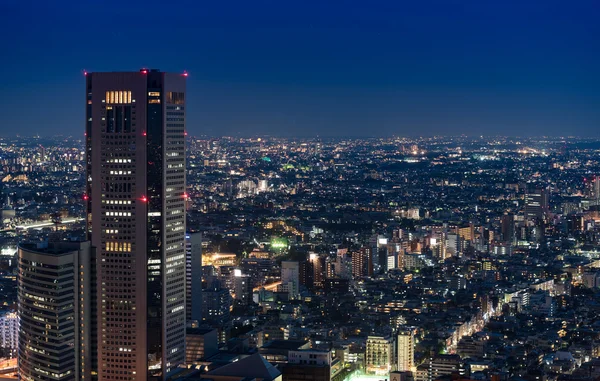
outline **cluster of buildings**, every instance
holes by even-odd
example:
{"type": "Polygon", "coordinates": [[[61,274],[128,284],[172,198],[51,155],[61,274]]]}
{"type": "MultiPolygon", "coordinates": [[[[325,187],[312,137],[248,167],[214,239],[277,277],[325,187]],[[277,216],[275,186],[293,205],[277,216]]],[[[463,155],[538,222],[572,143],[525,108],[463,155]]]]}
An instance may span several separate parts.
{"type": "Polygon", "coordinates": [[[482,381],[555,380],[592,380],[600,377],[600,185],[598,152],[583,140],[443,137],[412,139],[309,139],[188,137],[185,130],[185,75],[144,69],[128,73],[87,73],[86,78],[86,127],[81,138],[3,138],[0,142],[2,219],[0,267],[0,347],[3,357],[19,360],[4,366],[3,373],[16,372],[21,380],[244,380],[271,381],[387,379],[393,381],[476,380],[482,381]]]}

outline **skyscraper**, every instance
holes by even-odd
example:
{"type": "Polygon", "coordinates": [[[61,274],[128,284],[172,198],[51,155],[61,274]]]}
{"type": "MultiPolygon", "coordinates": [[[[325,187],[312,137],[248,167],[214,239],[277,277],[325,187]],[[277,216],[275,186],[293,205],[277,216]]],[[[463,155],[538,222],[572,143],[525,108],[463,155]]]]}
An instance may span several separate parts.
{"type": "Polygon", "coordinates": [[[513,214],[505,213],[501,218],[501,237],[504,242],[512,242],[515,236],[515,223],[513,214]]]}
{"type": "Polygon", "coordinates": [[[185,75],[143,69],[137,72],[86,73],[86,128],[87,186],[84,198],[87,202],[87,226],[89,238],[98,251],[97,268],[97,346],[98,380],[165,380],[185,359],[185,304],[186,282],[185,221],[185,75]]]}
{"type": "Polygon", "coordinates": [[[91,273],[93,269],[93,250],[88,242],[51,242],[36,244],[21,244],[18,249],[19,274],[18,279],[18,312],[20,319],[18,364],[20,380],[90,380],[92,374],[91,337],[94,333],[89,329],[91,313],[90,284],[93,278],[91,273]]]}
{"type": "Polygon", "coordinates": [[[201,318],[202,306],[202,236],[200,232],[186,234],[186,318],[188,326],[195,322],[199,322],[203,319],[201,318]]]}

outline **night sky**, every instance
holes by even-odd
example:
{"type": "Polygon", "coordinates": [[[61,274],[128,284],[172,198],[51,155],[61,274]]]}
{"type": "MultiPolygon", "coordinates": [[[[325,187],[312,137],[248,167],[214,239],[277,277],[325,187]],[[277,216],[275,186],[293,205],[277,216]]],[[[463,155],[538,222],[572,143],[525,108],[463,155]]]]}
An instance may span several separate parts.
{"type": "Polygon", "coordinates": [[[364,1],[304,0],[122,1],[104,0],[52,1],[0,0],[0,113],[0,135],[29,134],[84,134],[84,71],[128,71],[146,67],[178,72],[188,70],[188,131],[195,135],[361,136],[478,135],[567,135],[598,136],[600,113],[600,1],[596,0],[507,0],[414,0],[364,1]]]}

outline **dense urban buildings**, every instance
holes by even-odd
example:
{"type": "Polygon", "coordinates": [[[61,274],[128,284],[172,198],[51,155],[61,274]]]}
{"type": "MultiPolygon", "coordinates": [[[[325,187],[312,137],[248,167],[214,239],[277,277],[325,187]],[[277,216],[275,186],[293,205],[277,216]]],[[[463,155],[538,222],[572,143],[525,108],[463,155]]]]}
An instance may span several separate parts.
{"type": "MultiPolygon", "coordinates": [[[[595,377],[600,344],[596,306],[600,304],[600,240],[596,173],[600,173],[600,143],[591,140],[443,137],[422,139],[345,139],[211,138],[187,136],[186,140],[185,185],[159,213],[187,223],[170,234],[182,234],[176,262],[182,298],[172,301],[183,305],[181,327],[185,330],[182,360],[169,373],[181,379],[244,377],[243,367],[224,367],[256,354],[252,364],[262,364],[263,374],[284,380],[315,378],[339,381],[373,377],[412,380],[474,379],[479,380],[580,380],[595,377]]],[[[23,308],[38,295],[16,287],[33,274],[18,259],[30,249],[56,260],[52,245],[91,245],[87,274],[76,281],[91,283],[82,296],[92,314],[85,314],[80,337],[88,326],[95,332],[95,308],[100,308],[101,269],[94,271],[95,264],[107,271],[128,271],[129,243],[147,242],[153,232],[138,227],[154,220],[158,213],[136,194],[156,196],[152,189],[138,188],[150,180],[134,181],[119,175],[110,184],[135,183],[136,191],[101,194],[132,203],[101,203],[104,221],[94,222],[94,175],[87,189],[85,149],[89,135],[82,138],[1,138],[3,229],[1,234],[0,285],[6,317],[18,306],[22,337],[38,326],[23,308]],[[101,235],[100,245],[91,243],[97,226],[112,231],[101,235]],[[101,255],[119,262],[102,265],[101,255]],[[105,213],[133,213],[119,216],[105,213]]],[[[58,372],[68,377],[78,371],[94,380],[98,355],[79,359],[58,372]]],[[[105,288],[126,296],[137,287],[123,287],[124,280],[108,280],[105,288]]],[[[146,279],[161,275],[161,266],[146,257],[146,279]]],[[[123,166],[103,169],[107,178],[112,171],[138,171],[131,163],[106,163],[123,166]]],[[[18,346],[23,367],[32,356],[21,339],[18,346]]],[[[100,151],[106,154],[126,154],[117,143],[100,151]]],[[[8,346],[3,352],[9,369],[14,366],[8,346]]],[[[74,282],[73,278],[51,274],[61,282],[74,282]]],[[[91,334],[89,351],[94,351],[96,335],[91,334]]],[[[113,300],[140,301],[115,295],[113,300]]],[[[72,249],[65,256],[74,260],[72,249]]],[[[63,356],[76,356],[74,349],[63,356]]]]}

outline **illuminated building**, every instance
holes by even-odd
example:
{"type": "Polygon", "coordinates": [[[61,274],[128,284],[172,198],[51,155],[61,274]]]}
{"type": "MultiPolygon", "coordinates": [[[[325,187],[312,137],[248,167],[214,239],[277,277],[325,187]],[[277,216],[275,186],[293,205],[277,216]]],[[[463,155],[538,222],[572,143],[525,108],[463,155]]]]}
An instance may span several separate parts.
{"type": "Polygon", "coordinates": [[[501,217],[501,238],[503,242],[512,242],[515,236],[515,226],[514,215],[506,213],[501,217]]]}
{"type": "Polygon", "coordinates": [[[474,240],[475,235],[474,230],[474,226],[473,224],[469,224],[466,226],[460,227],[456,230],[458,235],[462,240],[469,241],[473,242],[474,240]]]}
{"type": "Polygon", "coordinates": [[[234,269],[233,274],[233,278],[232,280],[235,300],[239,303],[243,305],[247,305],[251,302],[252,298],[252,289],[249,275],[242,273],[240,269],[234,269]]]}
{"type": "Polygon", "coordinates": [[[352,253],[352,275],[357,278],[373,275],[373,249],[368,247],[363,247],[358,251],[352,253]]]}
{"type": "Polygon", "coordinates": [[[98,380],[165,380],[185,359],[185,323],[186,263],[185,240],[185,184],[185,75],[143,69],[137,72],[86,73],[86,149],[87,185],[84,198],[87,202],[87,219],[88,237],[98,250],[97,288],[98,344],[98,380]]]}
{"type": "Polygon", "coordinates": [[[334,378],[343,367],[339,359],[333,360],[331,351],[327,350],[315,350],[309,349],[307,350],[295,350],[289,351],[288,358],[288,363],[282,366],[283,381],[296,381],[315,380],[328,381],[334,378]]]}
{"type": "Polygon", "coordinates": [[[539,189],[532,189],[526,193],[525,198],[525,215],[526,219],[531,220],[539,220],[543,219],[548,211],[548,193],[547,189],[537,188],[539,189]]]}
{"type": "Polygon", "coordinates": [[[94,333],[90,325],[91,311],[93,250],[88,242],[51,242],[36,244],[21,244],[18,249],[19,274],[18,279],[18,312],[20,319],[18,364],[20,380],[90,380],[92,373],[91,339],[94,333]]]}
{"type": "Polygon", "coordinates": [[[369,336],[366,341],[365,372],[368,374],[387,376],[392,369],[394,361],[393,357],[394,353],[394,341],[392,337],[373,336],[369,336]]]}
{"type": "Polygon", "coordinates": [[[314,288],[321,289],[325,286],[326,270],[326,257],[315,253],[309,253],[309,259],[313,272],[313,284],[314,288]]]}
{"type": "Polygon", "coordinates": [[[415,366],[414,361],[414,352],[415,344],[414,329],[406,329],[400,331],[397,336],[397,353],[398,357],[397,362],[397,370],[402,371],[413,371],[415,366]]]}
{"type": "Polygon", "coordinates": [[[19,319],[18,315],[15,311],[10,311],[0,315],[0,347],[6,351],[6,353],[13,353],[17,350],[18,346],[19,319]]]}

